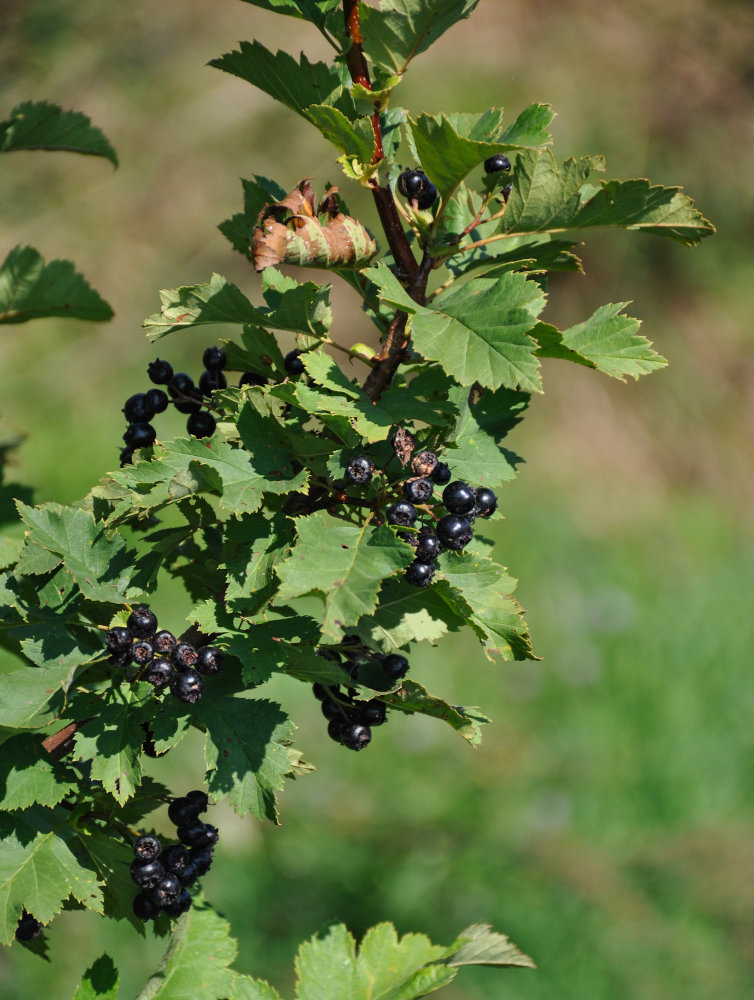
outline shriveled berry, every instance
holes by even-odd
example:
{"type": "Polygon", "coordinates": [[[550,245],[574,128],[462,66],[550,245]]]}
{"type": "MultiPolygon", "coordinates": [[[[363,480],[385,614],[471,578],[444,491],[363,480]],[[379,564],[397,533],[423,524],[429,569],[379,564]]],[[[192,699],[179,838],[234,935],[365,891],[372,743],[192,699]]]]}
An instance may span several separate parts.
{"type": "Polygon", "coordinates": [[[213,859],[213,852],[211,849],[199,848],[191,848],[191,854],[192,864],[196,865],[197,872],[199,877],[203,876],[210,869],[213,859]]]}
{"type": "Polygon", "coordinates": [[[416,521],[418,514],[416,508],[413,504],[406,501],[397,501],[388,508],[386,512],[386,518],[388,523],[392,525],[411,527],[416,521]]]}
{"type": "Polygon", "coordinates": [[[179,642],[173,649],[171,655],[171,659],[174,665],[180,670],[184,670],[194,667],[197,661],[198,654],[196,649],[192,644],[185,642],[179,642]]]}
{"type": "Polygon", "coordinates": [[[421,210],[426,210],[432,207],[438,197],[438,193],[435,185],[428,181],[427,187],[420,193],[416,199],[417,208],[421,210]]]}
{"type": "Polygon", "coordinates": [[[133,634],[128,628],[121,626],[116,626],[108,630],[105,640],[108,650],[114,651],[129,646],[133,638],[133,634]]]}
{"type": "Polygon", "coordinates": [[[188,824],[179,826],[176,832],[178,838],[184,845],[206,847],[213,846],[210,844],[205,844],[201,843],[204,837],[206,831],[207,825],[200,821],[196,820],[188,824]]]}
{"type": "Polygon", "coordinates": [[[365,748],[371,741],[372,735],[371,730],[368,726],[358,722],[352,722],[347,724],[341,729],[340,739],[340,743],[347,748],[355,751],[359,751],[365,748]]]}
{"type": "Polygon", "coordinates": [[[207,793],[201,790],[191,790],[186,794],[185,798],[197,807],[199,815],[207,810],[209,803],[209,798],[207,793]]]}
{"type": "Polygon", "coordinates": [[[203,363],[206,369],[210,371],[220,371],[225,368],[227,361],[226,353],[222,347],[218,346],[210,346],[203,352],[203,363]]]}
{"type": "Polygon", "coordinates": [[[416,454],[412,459],[411,466],[415,476],[424,478],[431,477],[438,464],[437,456],[434,452],[425,450],[416,454]]]}
{"type": "Polygon", "coordinates": [[[510,160],[505,155],[498,153],[484,160],[484,168],[486,173],[489,174],[500,172],[509,172],[511,168],[510,160]]]}
{"type": "Polygon", "coordinates": [[[440,519],[437,525],[437,535],[442,545],[449,549],[457,551],[465,547],[471,540],[473,533],[469,521],[464,517],[454,514],[450,514],[440,519]]]}
{"type": "Polygon", "coordinates": [[[223,389],[227,387],[227,380],[224,374],[220,371],[215,371],[205,370],[200,377],[199,384],[199,389],[202,394],[206,396],[215,391],[223,389]]]}
{"type": "Polygon", "coordinates": [[[154,687],[159,690],[169,686],[175,674],[175,670],[171,662],[164,657],[158,657],[150,662],[142,678],[154,687]]]}
{"type": "Polygon", "coordinates": [[[150,380],[157,385],[168,384],[173,376],[173,369],[169,362],[157,359],[148,365],[147,373],[150,380]]]}
{"type": "Polygon", "coordinates": [[[388,654],[382,662],[382,669],[389,679],[396,680],[403,678],[409,670],[409,662],[406,657],[399,654],[388,654]]]}
{"type": "Polygon", "coordinates": [[[187,429],[188,433],[197,438],[203,438],[211,436],[214,432],[216,428],[216,421],[214,416],[206,410],[198,410],[191,413],[187,421],[187,429]]]}
{"type": "Polygon", "coordinates": [[[24,909],[21,916],[18,921],[15,932],[15,938],[19,941],[30,941],[38,938],[41,934],[44,926],[31,914],[24,909]]]}
{"type": "Polygon", "coordinates": [[[132,662],[132,646],[130,645],[114,650],[108,658],[108,662],[113,665],[119,667],[128,667],[132,662]]]}
{"type": "Polygon", "coordinates": [[[162,850],[162,846],[159,839],[155,836],[151,834],[144,834],[137,838],[133,846],[133,851],[136,858],[143,862],[149,862],[158,858],[162,850]]]}
{"type": "Polygon", "coordinates": [[[169,401],[167,393],[160,389],[156,388],[152,388],[145,394],[154,414],[160,413],[164,412],[167,408],[169,401]]]}
{"type": "Polygon", "coordinates": [[[240,388],[245,385],[256,386],[264,386],[268,384],[269,380],[266,376],[253,372],[246,371],[242,376],[238,384],[240,388]]]}
{"type": "Polygon", "coordinates": [[[134,643],[132,651],[132,657],[134,662],[139,666],[143,666],[150,662],[154,656],[154,651],[151,643],[144,639],[134,643]]]}
{"type": "Polygon", "coordinates": [[[161,630],[156,632],[152,641],[155,652],[162,655],[169,655],[175,647],[177,641],[174,635],[168,630],[161,630]]]}
{"type": "Polygon", "coordinates": [[[443,491],[442,495],[443,503],[450,513],[458,515],[463,515],[472,510],[476,503],[476,498],[474,490],[466,483],[460,481],[456,481],[447,485],[443,491]]]}
{"type": "Polygon", "coordinates": [[[161,909],[158,903],[146,892],[142,892],[135,897],[132,905],[134,914],[140,919],[145,922],[149,920],[156,919],[159,915],[161,909]]]}
{"type": "Polygon", "coordinates": [[[143,393],[137,393],[128,398],[123,408],[123,412],[128,422],[149,422],[153,417],[155,412],[148,399],[147,394],[143,393]]]}
{"type": "Polygon", "coordinates": [[[184,826],[197,820],[199,814],[199,810],[196,804],[192,802],[186,797],[182,796],[171,801],[168,810],[168,816],[172,823],[177,826],[184,826]]]}
{"type": "Polygon", "coordinates": [[[416,559],[421,562],[433,562],[438,558],[441,552],[441,546],[438,538],[431,530],[424,528],[419,532],[416,548],[416,559]]]}
{"type": "Polygon", "coordinates": [[[130,872],[132,880],[142,889],[153,889],[159,882],[165,874],[164,868],[162,862],[156,858],[147,862],[143,862],[137,858],[130,866],[130,872]]]}
{"type": "Polygon", "coordinates": [[[415,586],[422,588],[429,586],[434,576],[436,568],[434,562],[427,562],[416,560],[409,565],[406,571],[405,577],[407,582],[415,586]]]}
{"type": "Polygon", "coordinates": [[[408,479],[404,484],[403,491],[405,499],[413,504],[424,504],[431,500],[434,489],[433,483],[429,479],[423,478],[408,479]]]}
{"type": "Polygon", "coordinates": [[[350,460],[346,467],[345,476],[351,484],[360,486],[365,484],[371,480],[374,468],[374,464],[371,459],[365,456],[359,456],[350,460]]]}
{"type": "Polygon", "coordinates": [[[285,370],[289,376],[298,376],[304,372],[305,367],[301,359],[302,351],[298,350],[293,350],[286,355],[284,359],[284,366],[285,370]]]}
{"type": "Polygon", "coordinates": [[[175,902],[178,898],[182,890],[178,877],[171,873],[166,873],[152,890],[151,895],[154,902],[163,909],[175,902]]]}
{"type": "Polygon", "coordinates": [[[384,702],[374,699],[362,704],[358,707],[358,721],[365,725],[370,727],[382,725],[387,721],[387,708],[384,702]]]}
{"type": "Polygon", "coordinates": [[[405,197],[411,199],[415,198],[423,192],[429,183],[427,176],[423,171],[409,168],[403,171],[399,176],[397,182],[398,191],[405,197]]]}
{"type": "Polygon", "coordinates": [[[177,918],[190,909],[192,904],[192,899],[187,889],[182,888],[178,896],[173,902],[169,903],[163,908],[170,918],[177,918]]]}
{"type": "Polygon", "coordinates": [[[486,487],[480,487],[475,492],[476,498],[477,516],[487,518],[497,509],[498,501],[496,494],[490,489],[486,487]]]}
{"type": "Polygon", "coordinates": [[[224,652],[215,646],[206,646],[200,648],[197,652],[197,657],[195,666],[198,671],[205,675],[213,675],[221,671],[224,665],[224,652]]]}
{"type": "Polygon", "coordinates": [[[129,424],[122,437],[126,445],[133,450],[151,446],[156,439],[156,432],[154,428],[151,424],[144,422],[135,422],[129,424]]]}
{"type": "Polygon", "coordinates": [[[434,483],[440,486],[444,486],[450,482],[451,478],[451,472],[449,466],[444,463],[438,463],[431,477],[434,483]]]}
{"type": "Polygon", "coordinates": [[[175,844],[165,848],[162,854],[161,860],[165,870],[179,876],[181,875],[191,862],[190,849],[182,844],[175,844]]]}
{"type": "Polygon", "coordinates": [[[157,618],[147,605],[138,605],[129,616],[127,620],[127,626],[135,637],[140,638],[144,638],[153,634],[157,626],[157,618]]]}
{"type": "Polygon", "coordinates": [[[170,688],[171,692],[179,701],[190,704],[195,704],[201,697],[204,687],[204,682],[200,674],[193,669],[189,669],[175,674],[170,683],[170,688]]]}

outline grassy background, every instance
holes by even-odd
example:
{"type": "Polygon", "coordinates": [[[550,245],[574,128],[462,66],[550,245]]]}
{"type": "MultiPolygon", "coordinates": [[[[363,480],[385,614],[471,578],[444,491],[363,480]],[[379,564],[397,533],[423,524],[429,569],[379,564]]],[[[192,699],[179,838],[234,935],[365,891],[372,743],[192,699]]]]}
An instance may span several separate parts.
{"type": "MultiPolygon", "coordinates": [[[[329,742],[312,699],[284,678],[269,687],[300,723],[298,741],[319,771],[285,790],[280,829],[272,829],[215,808],[224,842],[205,889],[240,937],[239,967],[288,988],[296,943],[336,918],[358,933],[381,918],[445,942],[470,921],[491,921],[537,960],[538,972],[469,971],[443,994],[450,1000],[497,1000],[749,999],[754,987],[754,837],[750,596],[754,586],[751,509],[754,342],[749,334],[754,288],[751,276],[754,8],[733,0],[640,1],[627,8],[584,0],[488,3],[418,60],[397,98],[412,110],[474,110],[501,103],[513,114],[534,99],[554,102],[556,151],[561,155],[605,152],[609,175],[684,185],[720,232],[696,251],[632,234],[600,235],[584,251],[588,275],[555,278],[546,317],[557,323],[577,322],[603,301],[627,301],[671,367],[639,384],[624,385],[555,361],[545,364],[546,396],[537,398],[510,443],[528,462],[502,496],[498,556],[516,574],[541,662],[493,666],[474,655],[465,635],[411,654],[414,675],[454,701],[483,705],[496,720],[479,751],[425,719],[393,719],[365,754],[351,755],[329,742]]],[[[264,173],[289,188],[304,176],[340,182],[331,150],[309,126],[249,87],[204,65],[243,37],[315,56],[326,54],[314,31],[233,0],[112,6],[89,0],[6,0],[0,11],[0,111],[24,99],[49,99],[88,112],[121,154],[121,168],[74,156],[18,153],[0,159],[2,253],[20,241],[74,261],[117,312],[108,325],[45,322],[5,328],[0,344],[2,419],[27,434],[10,477],[35,487],[37,501],[71,502],[116,463],[125,397],[146,387],[145,366],[154,355],[138,326],[158,305],[157,289],[200,281],[219,270],[254,298],[258,282],[214,227],[240,205],[239,176],[264,173]]],[[[67,914],[50,928],[51,967],[15,947],[0,956],[0,993],[9,1000],[34,995],[68,1000],[83,969],[106,947],[116,956],[129,997],[154,967],[163,945],[80,914],[67,914]]],[[[202,778],[199,745],[153,764],[154,774],[187,789],[202,778]]],[[[368,333],[348,291],[335,288],[335,338],[362,340],[368,333]]],[[[209,335],[190,332],[160,345],[160,353],[193,372],[209,335]]],[[[174,623],[188,609],[180,595],[166,591],[154,603],[174,623]]],[[[352,209],[376,229],[371,203],[342,183],[352,209]]]]}

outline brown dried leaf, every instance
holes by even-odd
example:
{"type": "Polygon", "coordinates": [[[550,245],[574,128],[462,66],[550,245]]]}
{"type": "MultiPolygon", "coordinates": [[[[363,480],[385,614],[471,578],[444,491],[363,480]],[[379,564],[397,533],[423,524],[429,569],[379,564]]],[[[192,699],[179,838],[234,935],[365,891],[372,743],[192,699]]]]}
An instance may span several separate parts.
{"type": "Polygon", "coordinates": [[[404,468],[407,465],[411,457],[412,452],[416,444],[415,439],[411,433],[403,428],[399,428],[394,435],[391,442],[395,453],[404,468]]]}

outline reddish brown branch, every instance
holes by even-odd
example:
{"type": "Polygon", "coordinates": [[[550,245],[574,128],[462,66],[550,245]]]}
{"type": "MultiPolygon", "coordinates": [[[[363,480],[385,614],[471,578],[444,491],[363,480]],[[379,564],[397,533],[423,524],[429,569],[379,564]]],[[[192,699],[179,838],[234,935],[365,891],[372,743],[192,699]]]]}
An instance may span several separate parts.
{"type": "Polygon", "coordinates": [[[77,722],[72,722],[42,742],[42,746],[46,752],[57,759],[67,755],[74,748],[74,737],[77,731],[87,722],[91,721],[91,718],[77,722]]]}

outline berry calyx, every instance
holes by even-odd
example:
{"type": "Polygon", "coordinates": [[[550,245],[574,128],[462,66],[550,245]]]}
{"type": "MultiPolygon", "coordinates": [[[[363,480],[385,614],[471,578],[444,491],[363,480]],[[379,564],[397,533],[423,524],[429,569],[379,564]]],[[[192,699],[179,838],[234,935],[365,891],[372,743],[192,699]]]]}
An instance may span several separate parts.
{"type": "Polygon", "coordinates": [[[144,834],[137,838],[133,846],[133,851],[136,858],[142,863],[152,861],[158,858],[162,850],[162,846],[159,840],[156,836],[149,834],[144,834]]]}
{"type": "Polygon", "coordinates": [[[500,172],[509,172],[511,168],[510,160],[504,155],[500,153],[485,159],[484,164],[485,173],[490,174],[500,172]]]}
{"type": "Polygon", "coordinates": [[[168,384],[173,376],[173,369],[169,362],[157,359],[148,365],[147,372],[150,381],[157,385],[168,384]]]}
{"type": "Polygon", "coordinates": [[[151,643],[144,639],[134,643],[132,650],[132,658],[135,663],[140,666],[144,666],[152,660],[154,656],[154,651],[151,643]]]}
{"type": "Polygon", "coordinates": [[[438,463],[431,476],[432,479],[435,484],[440,486],[444,486],[450,482],[451,478],[451,472],[449,466],[444,463],[438,463]]]}
{"type": "Polygon", "coordinates": [[[365,456],[359,456],[350,460],[346,468],[345,475],[349,482],[359,486],[364,485],[371,480],[374,468],[374,464],[371,459],[365,456]]]}
{"type": "Polygon", "coordinates": [[[165,872],[162,862],[158,858],[147,862],[143,862],[137,858],[130,866],[130,872],[132,880],[142,889],[151,889],[155,888],[163,877],[165,872]]]}
{"type": "Polygon", "coordinates": [[[179,701],[190,704],[195,704],[201,697],[204,687],[204,682],[200,674],[191,668],[182,672],[175,674],[170,683],[170,688],[171,692],[179,701]]]}
{"type": "Polygon", "coordinates": [[[424,504],[431,500],[434,489],[434,485],[429,479],[423,478],[408,479],[404,484],[403,491],[405,499],[413,504],[424,504]]]}
{"type": "Polygon", "coordinates": [[[196,648],[192,644],[185,642],[180,642],[173,649],[171,655],[171,659],[174,665],[180,670],[185,670],[194,667],[196,663],[198,655],[196,648]]]}
{"type": "Polygon", "coordinates": [[[158,388],[154,388],[147,391],[145,395],[149,404],[152,408],[153,414],[164,412],[167,408],[169,401],[167,393],[158,388]]]}
{"type": "Polygon", "coordinates": [[[155,652],[162,655],[169,655],[175,647],[177,641],[173,634],[168,630],[161,630],[156,632],[152,641],[155,652]]]}
{"type": "Polygon", "coordinates": [[[284,366],[285,370],[289,376],[298,376],[304,372],[305,366],[301,360],[301,356],[304,352],[297,350],[293,350],[286,355],[284,359],[284,366]]]}
{"type": "Polygon", "coordinates": [[[415,586],[422,588],[429,586],[435,574],[436,567],[433,562],[424,562],[416,560],[409,565],[404,576],[407,582],[415,586]]]}
{"type": "Polygon", "coordinates": [[[191,857],[189,849],[182,844],[177,844],[167,847],[163,852],[161,860],[165,870],[180,877],[185,870],[191,863],[191,857]]]}
{"type": "Polygon", "coordinates": [[[212,414],[204,410],[197,410],[189,415],[187,422],[187,432],[197,438],[202,438],[211,436],[214,432],[216,428],[216,420],[212,414]]]}
{"type": "Polygon", "coordinates": [[[264,386],[268,384],[269,380],[266,376],[247,371],[248,372],[244,372],[238,384],[239,388],[245,385],[256,386],[264,386]]]}
{"type": "Polygon", "coordinates": [[[363,749],[371,742],[372,735],[370,727],[359,722],[352,722],[346,724],[341,728],[339,742],[347,748],[355,751],[359,751],[363,749]]]}
{"type": "Polygon", "coordinates": [[[227,387],[227,380],[224,374],[220,371],[205,370],[200,377],[199,382],[199,389],[202,394],[206,396],[217,390],[223,389],[227,387]]]}
{"type": "Polygon", "coordinates": [[[425,173],[420,170],[407,168],[399,176],[397,182],[398,189],[401,194],[410,199],[416,198],[425,190],[429,183],[429,181],[425,173]]]}
{"type": "Polygon", "coordinates": [[[419,453],[412,458],[411,466],[415,476],[426,478],[431,477],[438,465],[437,455],[434,452],[425,450],[419,453]]]}
{"type": "Polygon", "coordinates": [[[206,646],[200,648],[197,652],[197,657],[195,667],[199,672],[205,675],[212,675],[221,671],[224,665],[224,653],[219,649],[213,646],[206,646]]]}
{"type": "Polygon", "coordinates": [[[126,445],[133,450],[151,446],[156,439],[156,432],[154,428],[151,424],[144,422],[135,422],[129,424],[122,437],[126,445]]]}
{"type": "Polygon", "coordinates": [[[138,605],[129,616],[127,620],[127,626],[133,635],[139,638],[144,638],[153,634],[157,625],[157,618],[147,605],[138,605]]]}
{"type": "Polygon", "coordinates": [[[169,686],[175,674],[175,669],[169,660],[163,657],[151,660],[143,677],[143,679],[148,683],[159,690],[169,686]]]}
{"type": "Polygon", "coordinates": [[[437,535],[442,545],[449,549],[457,551],[465,547],[471,540],[473,533],[469,521],[464,517],[454,514],[450,514],[440,519],[437,525],[437,535]]]}
{"type": "Polygon", "coordinates": [[[446,486],[442,494],[443,503],[450,513],[460,515],[464,515],[473,509],[476,503],[476,498],[474,490],[466,483],[459,481],[455,481],[446,486]]]}
{"type": "Polygon", "coordinates": [[[105,640],[108,650],[115,651],[131,645],[133,634],[128,628],[120,626],[116,626],[108,630],[105,640]]]}
{"type": "Polygon", "coordinates": [[[487,518],[497,509],[498,501],[496,494],[490,489],[486,487],[480,487],[475,491],[476,499],[477,516],[487,518]]]}
{"type": "Polygon", "coordinates": [[[386,517],[388,524],[406,527],[411,527],[416,521],[418,514],[416,507],[411,503],[407,501],[397,501],[388,508],[386,512],[386,517]]]}
{"type": "Polygon", "coordinates": [[[151,894],[154,901],[160,908],[166,908],[177,900],[182,890],[178,877],[171,873],[166,873],[160,880],[152,890],[151,894]]]}
{"type": "Polygon", "coordinates": [[[227,361],[226,353],[222,347],[218,346],[213,346],[206,348],[203,354],[203,364],[207,370],[217,372],[225,368],[227,361]]]}
{"type": "Polygon", "coordinates": [[[123,408],[123,412],[128,422],[147,422],[151,420],[155,412],[149,401],[147,394],[143,393],[137,393],[128,398],[123,408]]]}
{"type": "Polygon", "coordinates": [[[382,667],[383,671],[390,680],[397,680],[403,678],[409,670],[409,662],[406,657],[399,654],[389,654],[382,662],[382,667]]]}

